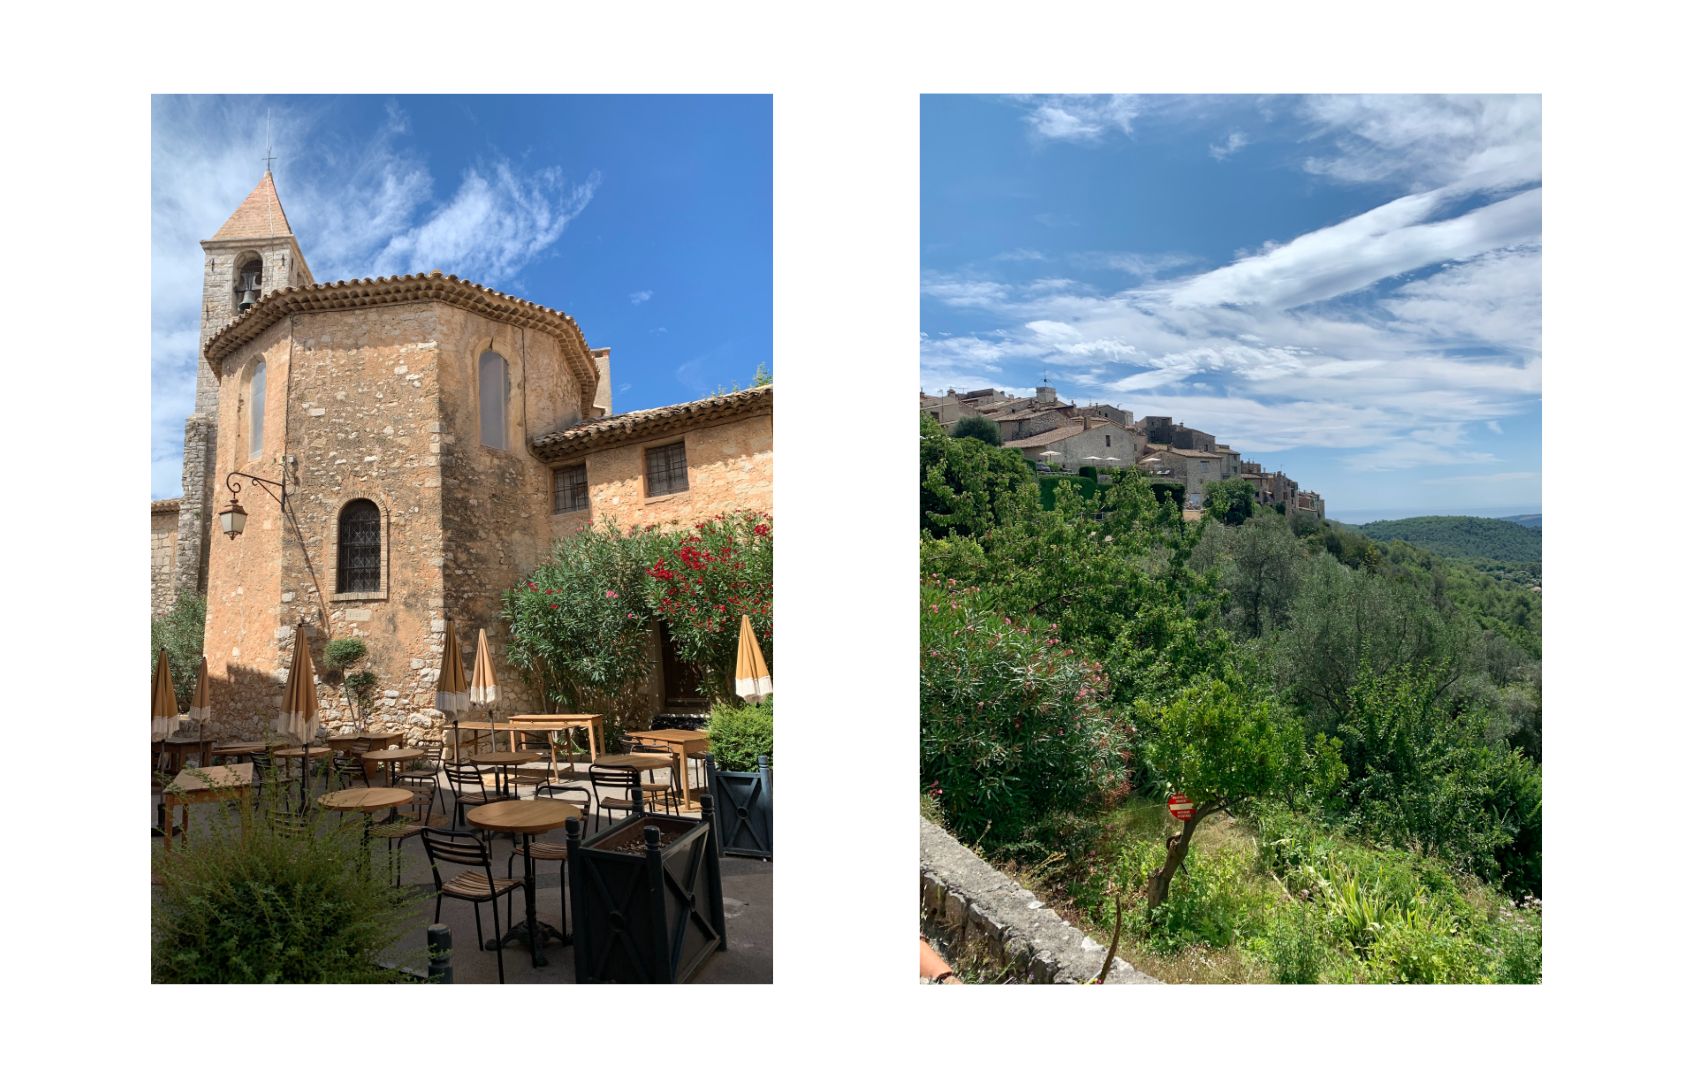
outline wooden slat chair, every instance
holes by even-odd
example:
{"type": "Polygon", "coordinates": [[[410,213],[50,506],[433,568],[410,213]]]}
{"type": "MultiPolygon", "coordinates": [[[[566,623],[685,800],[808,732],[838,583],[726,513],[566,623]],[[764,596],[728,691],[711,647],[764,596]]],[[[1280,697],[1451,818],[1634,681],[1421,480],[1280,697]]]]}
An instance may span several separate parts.
{"type": "Polygon", "coordinates": [[[428,790],[412,789],[412,800],[395,810],[395,818],[372,826],[370,836],[385,839],[394,868],[394,884],[397,888],[401,883],[401,872],[405,840],[418,836],[427,828],[439,828],[448,821],[432,814],[435,798],[435,791],[433,787],[428,790]]]}
{"type": "Polygon", "coordinates": [[[480,921],[480,905],[486,902],[492,904],[496,958],[500,983],[504,984],[503,949],[498,942],[502,936],[497,899],[503,895],[507,898],[507,924],[511,923],[512,894],[523,885],[520,879],[492,877],[489,847],[478,835],[427,827],[420,832],[438,892],[434,920],[439,923],[443,898],[450,897],[472,902],[475,915],[478,948],[486,949],[480,921]],[[443,880],[441,863],[471,866],[481,870],[462,872],[451,879],[443,880]]]}
{"type": "MultiPolygon", "coordinates": [[[[673,761],[668,770],[670,782],[661,783],[642,781],[641,787],[647,798],[650,811],[657,811],[661,798],[667,807],[680,806],[680,777],[673,761]]],[[[646,741],[632,734],[628,739],[630,753],[647,753],[669,757],[673,755],[671,745],[662,742],[646,741]]]]}

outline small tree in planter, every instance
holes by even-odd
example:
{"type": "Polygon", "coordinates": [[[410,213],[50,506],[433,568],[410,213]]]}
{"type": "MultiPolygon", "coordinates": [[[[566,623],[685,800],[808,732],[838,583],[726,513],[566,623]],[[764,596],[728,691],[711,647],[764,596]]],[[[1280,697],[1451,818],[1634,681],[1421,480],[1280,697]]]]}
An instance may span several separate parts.
{"type": "Polygon", "coordinates": [[[332,684],[339,682],[351,718],[358,729],[364,730],[374,707],[377,682],[376,674],[371,670],[354,671],[350,669],[367,658],[368,650],[364,640],[354,637],[332,638],[325,646],[323,666],[327,681],[332,684]]]}
{"type": "Polygon", "coordinates": [[[714,707],[708,729],[713,751],[706,756],[708,787],[716,800],[719,843],[724,853],[769,858],[773,856],[772,760],[773,756],[773,699],[760,704],[714,707]]]}

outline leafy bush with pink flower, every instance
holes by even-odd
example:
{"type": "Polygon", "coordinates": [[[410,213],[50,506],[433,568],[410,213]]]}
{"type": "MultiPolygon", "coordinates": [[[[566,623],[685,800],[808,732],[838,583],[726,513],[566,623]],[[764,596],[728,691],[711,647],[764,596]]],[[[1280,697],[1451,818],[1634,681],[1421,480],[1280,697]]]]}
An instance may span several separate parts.
{"type": "Polygon", "coordinates": [[[645,572],[666,542],[658,532],[645,530],[622,531],[613,523],[603,523],[558,542],[550,558],[503,598],[503,615],[511,626],[508,660],[528,675],[550,709],[571,712],[599,712],[619,729],[644,716],[646,688],[653,664],[650,636],[655,622],[644,593],[645,572]]]}
{"type": "Polygon", "coordinates": [[[1126,782],[1126,745],[1133,730],[1109,711],[1109,685],[1098,664],[1080,658],[1055,635],[1055,627],[1022,623],[978,606],[974,590],[942,578],[927,577],[921,589],[921,777],[924,791],[938,803],[952,832],[991,848],[1021,841],[1030,828],[1054,814],[1075,812],[1102,803],[1126,782]]]}
{"type": "Polygon", "coordinates": [[[699,669],[707,682],[698,689],[715,701],[731,700],[741,617],[747,615],[768,664],[774,668],[773,629],[773,519],[766,513],[742,512],[715,516],[688,529],[661,536],[659,550],[647,568],[644,582],[648,608],[665,622],[678,657],[699,669]]]}

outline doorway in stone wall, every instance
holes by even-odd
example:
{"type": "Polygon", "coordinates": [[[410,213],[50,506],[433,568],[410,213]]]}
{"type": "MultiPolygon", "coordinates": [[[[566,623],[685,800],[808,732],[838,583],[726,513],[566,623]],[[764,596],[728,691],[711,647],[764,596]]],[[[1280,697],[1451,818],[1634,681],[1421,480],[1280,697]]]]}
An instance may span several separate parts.
{"type": "Polygon", "coordinates": [[[683,661],[677,653],[667,626],[660,621],[659,632],[663,686],[663,712],[671,716],[704,716],[710,712],[710,698],[700,690],[705,682],[705,673],[697,665],[683,661]]]}

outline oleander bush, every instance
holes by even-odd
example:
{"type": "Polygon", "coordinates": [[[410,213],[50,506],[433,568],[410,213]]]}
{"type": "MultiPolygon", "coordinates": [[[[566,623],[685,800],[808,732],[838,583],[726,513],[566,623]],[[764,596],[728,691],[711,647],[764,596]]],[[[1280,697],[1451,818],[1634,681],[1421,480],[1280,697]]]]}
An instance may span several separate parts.
{"type": "Polygon", "coordinates": [[[152,620],[150,645],[151,655],[150,674],[155,672],[160,648],[164,647],[180,711],[186,711],[190,705],[196,681],[199,661],[202,655],[206,608],[205,599],[192,589],[184,589],[178,595],[172,609],[163,616],[152,620]]]}
{"type": "Polygon", "coordinates": [[[950,588],[944,580],[929,578],[921,588],[922,655],[920,678],[922,784],[941,807],[950,828],[967,841],[998,848],[1019,840],[1044,816],[1103,803],[1108,793],[1124,783],[1127,728],[1108,708],[1109,689],[1099,667],[1078,657],[1048,632],[978,608],[970,591],[950,588]]]}

